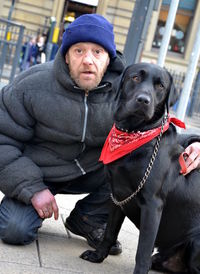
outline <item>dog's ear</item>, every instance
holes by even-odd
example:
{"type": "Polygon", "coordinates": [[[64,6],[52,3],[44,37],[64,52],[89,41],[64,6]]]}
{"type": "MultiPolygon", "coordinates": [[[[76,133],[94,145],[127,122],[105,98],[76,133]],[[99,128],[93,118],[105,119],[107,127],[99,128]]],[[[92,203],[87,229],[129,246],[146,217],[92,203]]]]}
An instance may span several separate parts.
{"type": "Polygon", "coordinates": [[[179,93],[174,84],[173,78],[171,74],[167,71],[168,74],[170,79],[170,83],[168,89],[168,94],[166,102],[167,109],[167,113],[169,112],[169,108],[174,105],[177,101],[179,97],[179,93]]]}
{"type": "Polygon", "coordinates": [[[123,85],[125,78],[127,70],[133,65],[128,65],[130,66],[127,66],[124,70],[122,74],[118,88],[119,90],[120,91],[123,85]]]}

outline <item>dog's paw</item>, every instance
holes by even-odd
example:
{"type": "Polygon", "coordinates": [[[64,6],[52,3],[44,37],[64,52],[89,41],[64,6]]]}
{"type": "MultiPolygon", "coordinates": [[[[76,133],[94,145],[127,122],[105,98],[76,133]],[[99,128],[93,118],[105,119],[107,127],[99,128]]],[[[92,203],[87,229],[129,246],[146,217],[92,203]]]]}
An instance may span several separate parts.
{"type": "Polygon", "coordinates": [[[95,263],[101,263],[104,259],[103,257],[99,255],[96,251],[88,250],[84,252],[80,255],[80,259],[81,258],[88,261],[95,263]]]}

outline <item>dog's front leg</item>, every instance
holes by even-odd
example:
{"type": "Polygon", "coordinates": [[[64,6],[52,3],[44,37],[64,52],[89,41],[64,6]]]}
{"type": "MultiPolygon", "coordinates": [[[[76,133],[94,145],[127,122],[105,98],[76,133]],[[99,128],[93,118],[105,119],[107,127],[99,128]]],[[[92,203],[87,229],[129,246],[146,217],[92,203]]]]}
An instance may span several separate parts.
{"type": "Polygon", "coordinates": [[[116,207],[113,203],[110,208],[109,216],[103,240],[100,244],[95,251],[89,250],[88,250],[81,254],[81,258],[88,261],[98,263],[102,262],[108,255],[111,247],[116,241],[122,224],[124,220],[125,216],[120,207],[116,207]]]}
{"type": "Polygon", "coordinates": [[[136,264],[134,272],[134,274],[147,274],[151,266],[151,256],[154,246],[159,226],[162,212],[162,200],[158,199],[145,204],[146,205],[142,205],[141,210],[140,231],[138,244],[136,256],[136,264]]]}

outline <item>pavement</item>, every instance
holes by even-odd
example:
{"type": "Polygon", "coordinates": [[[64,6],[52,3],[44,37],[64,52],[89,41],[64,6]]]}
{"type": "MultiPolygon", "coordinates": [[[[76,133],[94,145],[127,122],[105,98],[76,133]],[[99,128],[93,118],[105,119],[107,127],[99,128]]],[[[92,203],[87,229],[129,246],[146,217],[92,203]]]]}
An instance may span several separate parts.
{"type": "MultiPolygon", "coordinates": [[[[39,231],[38,240],[27,246],[18,246],[8,245],[0,241],[0,274],[129,274],[133,273],[138,236],[138,232],[134,225],[126,218],[124,222],[118,238],[122,244],[123,250],[122,254],[115,256],[109,256],[100,264],[94,264],[83,260],[79,257],[81,253],[88,249],[90,249],[85,239],[75,235],[65,229],[63,222],[73,208],[77,200],[81,199],[83,195],[56,195],[56,200],[59,207],[59,219],[56,221],[52,218],[44,220],[42,228],[39,231]]],[[[3,195],[0,191],[0,200],[2,199],[3,195]]],[[[151,274],[155,274],[157,272],[150,271],[151,274]]]]}

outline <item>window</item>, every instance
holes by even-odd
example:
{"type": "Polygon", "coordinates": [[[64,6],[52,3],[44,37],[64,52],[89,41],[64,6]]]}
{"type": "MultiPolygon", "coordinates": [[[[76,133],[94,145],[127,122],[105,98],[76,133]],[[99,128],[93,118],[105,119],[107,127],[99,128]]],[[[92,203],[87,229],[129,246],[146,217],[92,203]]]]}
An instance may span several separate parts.
{"type": "MultiPolygon", "coordinates": [[[[196,1],[191,1],[187,0],[189,1],[180,1],[176,16],[175,21],[170,40],[168,50],[172,52],[183,54],[184,53],[187,41],[187,36],[188,36],[192,21],[195,8],[196,1]]],[[[168,14],[170,1],[168,0],[164,0],[161,9],[157,26],[153,42],[153,48],[160,48],[164,31],[165,26],[168,14]]]]}

